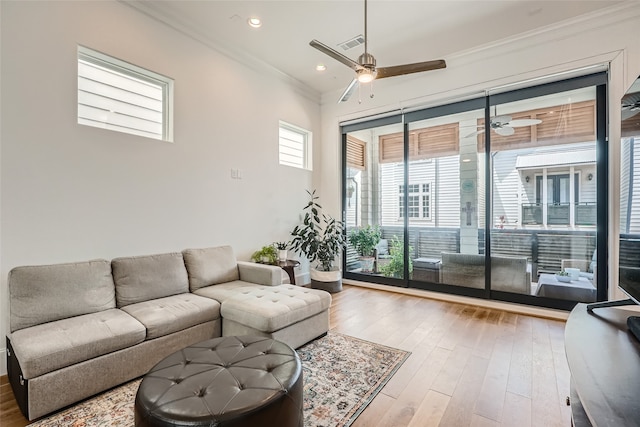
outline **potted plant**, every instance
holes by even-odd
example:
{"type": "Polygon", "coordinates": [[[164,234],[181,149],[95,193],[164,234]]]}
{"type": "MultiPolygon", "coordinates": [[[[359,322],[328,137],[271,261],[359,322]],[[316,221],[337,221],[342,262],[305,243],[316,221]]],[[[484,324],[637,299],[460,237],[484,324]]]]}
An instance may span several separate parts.
{"type": "Polygon", "coordinates": [[[350,243],[360,255],[360,259],[362,270],[362,272],[372,272],[375,258],[374,257],[374,252],[376,245],[380,242],[381,234],[379,227],[377,225],[373,227],[370,224],[365,227],[357,228],[350,230],[348,237],[350,243]]]}
{"type": "Polygon", "coordinates": [[[288,242],[275,242],[274,245],[278,250],[278,259],[281,261],[286,261],[287,259],[287,252],[288,242]]]}
{"type": "Polygon", "coordinates": [[[317,263],[316,267],[310,270],[312,288],[321,289],[331,292],[338,292],[342,290],[342,274],[339,268],[333,266],[335,259],[342,251],[345,246],[342,222],[320,212],[322,208],[317,202],[318,198],[314,192],[307,191],[310,197],[308,204],[303,208],[304,216],[302,225],[297,225],[291,233],[292,239],[289,245],[293,250],[304,256],[312,263],[317,263]]]}
{"type": "Polygon", "coordinates": [[[265,264],[271,264],[275,265],[277,263],[278,255],[276,248],[272,245],[267,245],[269,246],[264,246],[259,250],[252,254],[251,259],[254,262],[265,264]]]}

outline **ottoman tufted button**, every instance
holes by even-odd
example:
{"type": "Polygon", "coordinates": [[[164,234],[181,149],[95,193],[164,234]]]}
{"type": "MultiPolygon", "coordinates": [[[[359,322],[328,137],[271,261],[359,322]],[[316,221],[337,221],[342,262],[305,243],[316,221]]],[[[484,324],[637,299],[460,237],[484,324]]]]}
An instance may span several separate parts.
{"type": "Polygon", "coordinates": [[[303,385],[300,359],[296,352],[284,343],[263,337],[245,337],[241,344],[244,349],[240,360],[230,360],[222,366],[214,364],[223,354],[211,354],[217,348],[223,353],[236,346],[240,340],[236,337],[215,338],[192,346],[172,354],[156,365],[144,378],[139,387],[135,402],[135,426],[140,427],[199,427],[210,426],[225,427],[245,425],[252,426],[303,427],[302,400],[303,385]],[[189,358],[183,361],[185,352],[200,363],[197,372],[189,372],[187,381],[179,375],[166,373],[166,367],[190,362],[189,358]],[[235,365],[242,367],[243,379],[237,382],[237,388],[228,389],[229,378],[236,378],[232,370],[235,365]],[[242,399],[233,399],[238,390],[249,390],[253,388],[260,389],[260,393],[242,393],[242,399]],[[256,362],[252,368],[246,366],[247,357],[256,362]],[[201,404],[193,404],[192,397],[204,399],[201,404]],[[268,355],[274,353],[278,355],[277,365],[268,355]],[[234,400],[233,408],[225,404],[234,400]],[[170,388],[171,399],[165,399],[170,388]],[[170,381],[157,381],[165,378],[170,381]],[[223,402],[216,407],[216,402],[223,402]]]}

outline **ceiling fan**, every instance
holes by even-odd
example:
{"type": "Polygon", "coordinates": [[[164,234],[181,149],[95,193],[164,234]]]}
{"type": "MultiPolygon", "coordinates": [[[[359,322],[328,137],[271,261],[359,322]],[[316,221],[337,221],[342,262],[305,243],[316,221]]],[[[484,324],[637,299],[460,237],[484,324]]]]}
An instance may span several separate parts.
{"type": "Polygon", "coordinates": [[[623,97],[622,102],[622,106],[621,119],[625,120],[634,116],[640,112],[640,92],[629,94],[623,97]]]}
{"type": "Polygon", "coordinates": [[[446,68],[446,62],[443,60],[437,60],[408,64],[386,67],[376,67],[376,60],[373,55],[368,52],[367,25],[367,0],[364,0],[364,42],[365,50],[363,54],[359,56],[357,62],[340,53],[315,39],[310,42],[310,45],[336,60],[346,65],[351,68],[356,72],[356,76],[352,81],[339,99],[338,103],[346,101],[350,96],[359,83],[368,83],[376,79],[384,78],[421,72],[444,68],[446,68]]]}
{"type": "MultiPolygon", "coordinates": [[[[494,130],[498,135],[505,136],[513,135],[515,132],[515,128],[536,125],[542,123],[542,120],[536,119],[517,119],[513,120],[511,116],[507,115],[493,116],[490,121],[490,128],[494,130]]],[[[466,136],[467,137],[475,136],[484,132],[484,126],[479,126],[480,129],[466,136]]]]}

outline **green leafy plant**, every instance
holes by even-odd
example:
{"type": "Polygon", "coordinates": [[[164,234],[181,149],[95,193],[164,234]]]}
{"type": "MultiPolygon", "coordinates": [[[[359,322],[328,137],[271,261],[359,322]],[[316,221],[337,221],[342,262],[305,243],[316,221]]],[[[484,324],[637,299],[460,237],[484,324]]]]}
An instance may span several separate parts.
{"type": "MultiPolygon", "coordinates": [[[[381,267],[380,270],[385,276],[392,277],[402,277],[404,270],[404,244],[397,236],[393,236],[391,243],[390,252],[391,257],[389,263],[381,267]]],[[[413,268],[412,261],[409,257],[408,262],[409,273],[411,273],[413,268]]],[[[409,246],[409,252],[413,252],[413,248],[409,246]]]]}
{"type": "Polygon", "coordinates": [[[377,225],[373,227],[370,224],[365,227],[351,229],[348,236],[349,241],[359,254],[364,257],[369,257],[373,256],[375,247],[380,242],[381,234],[379,227],[377,225]]]}
{"type": "Polygon", "coordinates": [[[303,209],[304,215],[303,224],[295,227],[291,234],[292,238],[290,246],[295,251],[306,257],[311,262],[318,262],[318,270],[325,271],[331,271],[335,259],[341,252],[345,246],[342,222],[335,219],[321,212],[322,207],[317,202],[318,198],[315,194],[315,190],[312,192],[307,191],[310,197],[308,204],[303,209]]]}
{"type": "Polygon", "coordinates": [[[275,242],[274,245],[278,250],[286,250],[288,247],[289,243],[287,242],[275,242]]]}
{"type": "Polygon", "coordinates": [[[569,276],[570,274],[568,272],[564,271],[561,271],[554,273],[558,276],[569,276]]]}
{"type": "Polygon", "coordinates": [[[254,262],[266,264],[276,264],[278,258],[278,254],[276,248],[272,245],[267,245],[269,246],[264,246],[259,250],[252,254],[251,259],[254,262]]]}

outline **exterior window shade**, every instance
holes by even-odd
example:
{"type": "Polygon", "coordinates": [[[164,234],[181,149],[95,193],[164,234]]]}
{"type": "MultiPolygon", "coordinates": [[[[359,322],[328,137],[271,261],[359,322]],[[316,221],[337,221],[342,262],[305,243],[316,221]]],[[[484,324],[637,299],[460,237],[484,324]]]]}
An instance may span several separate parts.
{"type": "Polygon", "coordinates": [[[304,169],[311,169],[310,154],[311,132],[287,123],[280,121],[279,128],[279,164],[304,169]]]}
{"type": "MultiPolygon", "coordinates": [[[[412,130],[409,135],[409,161],[448,156],[456,154],[459,148],[459,127],[458,123],[453,123],[412,130]]],[[[380,143],[380,163],[399,162],[403,161],[403,154],[404,150],[403,139],[403,135],[401,132],[392,134],[380,135],[379,139],[380,143]]]]}
{"type": "Polygon", "coordinates": [[[172,142],[171,119],[171,104],[173,80],[133,65],[83,47],[78,47],[78,123],[81,124],[172,142]]]}
{"type": "Polygon", "coordinates": [[[362,170],[366,169],[366,159],[365,155],[366,149],[366,144],[365,142],[350,135],[347,135],[347,166],[355,169],[362,170]]]}

